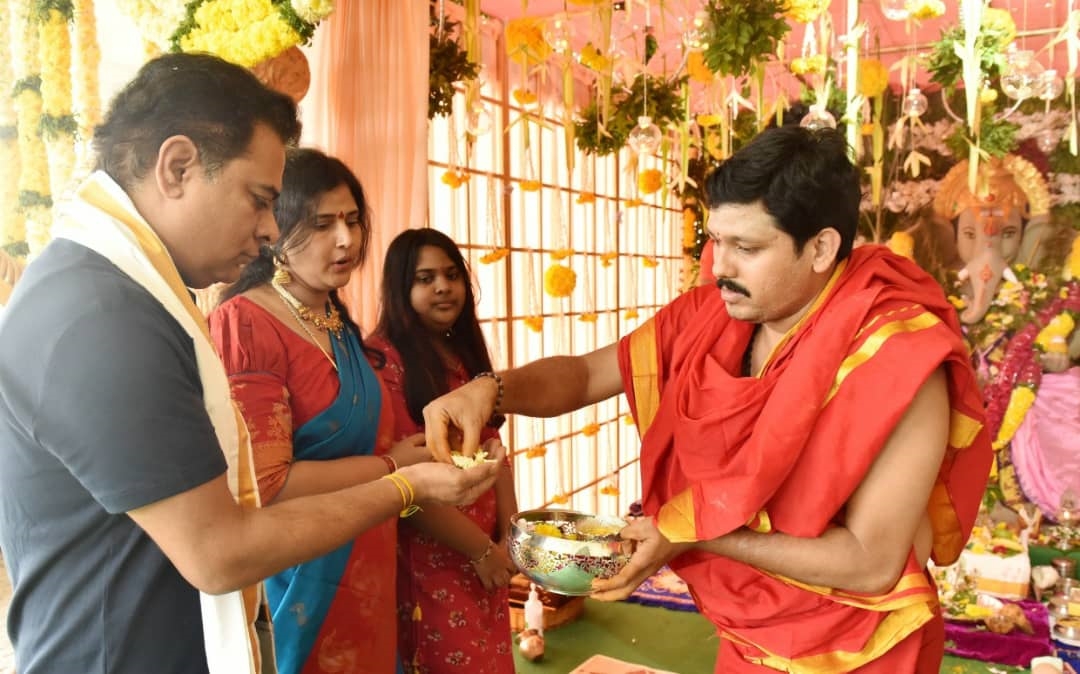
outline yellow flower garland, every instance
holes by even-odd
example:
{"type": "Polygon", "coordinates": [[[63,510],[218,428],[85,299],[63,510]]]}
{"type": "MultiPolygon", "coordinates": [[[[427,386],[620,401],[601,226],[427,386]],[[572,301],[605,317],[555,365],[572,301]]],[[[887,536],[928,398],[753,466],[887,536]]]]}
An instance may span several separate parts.
{"type": "Polygon", "coordinates": [[[993,448],[997,451],[1009,443],[1033,404],[1036,396],[1035,391],[1029,386],[1020,385],[1012,390],[1007,408],[996,438],[993,443],[993,448]]]}
{"type": "Polygon", "coordinates": [[[74,137],[76,126],[72,109],[71,57],[71,42],[67,24],[69,17],[52,8],[39,28],[41,73],[41,128],[48,159],[50,193],[54,196],[62,195],[71,179],[75,164],[74,137]]]}
{"type": "Polygon", "coordinates": [[[888,86],[889,71],[879,59],[861,59],[859,63],[858,76],[858,93],[866,98],[873,98],[883,93],[888,86]]]}
{"type": "MultiPolygon", "coordinates": [[[[20,170],[20,158],[17,137],[18,133],[16,111],[12,97],[5,94],[12,91],[14,80],[10,58],[2,58],[0,62],[0,152],[4,158],[0,163],[0,244],[7,244],[24,241],[26,236],[24,215],[18,205],[18,185],[20,170]]],[[[8,3],[4,0],[0,0],[0,54],[6,55],[10,54],[10,11],[8,3]]]]}
{"type": "Polygon", "coordinates": [[[94,129],[101,121],[100,81],[98,70],[101,56],[97,40],[97,31],[93,0],[74,0],[73,15],[75,25],[74,38],[74,95],[76,103],[79,140],[85,144],[91,141],[94,129]]]}

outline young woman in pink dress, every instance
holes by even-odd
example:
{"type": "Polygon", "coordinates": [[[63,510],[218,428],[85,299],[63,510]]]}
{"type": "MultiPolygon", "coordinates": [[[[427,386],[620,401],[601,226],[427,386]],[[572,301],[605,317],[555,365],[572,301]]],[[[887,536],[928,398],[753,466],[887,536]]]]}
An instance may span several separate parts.
{"type": "MultiPolygon", "coordinates": [[[[469,507],[426,508],[399,527],[398,562],[399,650],[408,672],[416,674],[514,674],[507,588],[515,569],[509,558],[506,541],[510,520],[517,507],[509,462],[502,469],[495,486],[469,507]]],[[[423,431],[422,408],[432,399],[493,368],[476,315],[475,301],[466,264],[458,247],[450,238],[433,228],[403,231],[388,247],[384,267],[380,321],[369,344],[386,354],[386,366],[381,370],[395,414],[395,440],[423,431]]],[[[492,418],[481,440],[496,437],[502,418],[492,418]]]]}

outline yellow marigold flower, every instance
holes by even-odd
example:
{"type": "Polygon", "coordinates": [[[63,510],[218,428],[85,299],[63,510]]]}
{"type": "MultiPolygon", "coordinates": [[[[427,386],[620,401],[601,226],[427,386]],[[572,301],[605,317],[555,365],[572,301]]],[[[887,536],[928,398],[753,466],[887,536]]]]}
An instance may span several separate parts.
{"type": "Polygon", "coordinates": [[[901,231],[897,231],[892,234],[887,244],[888,248],[893,252],[899,255],[912,259],[914,258],[914,239],[911,234],[901,231]]]}
{"type": "Polygon", "coordinates": [[[553,524],[545,522],[539,522],[533,528],[533,532],[537,534],[551,537],[562,538],[563,534],[562,530],[557,526],[553,524]]]}
{"type": "Polygon", "coordinates": [[[569,296],[573,291],[576,286],[576,273],[567,266],[559,264],[554,264],[549,266],[544,275],[544,291],[550,296],[556,298],[564,298],[569,296]]]}
{"type": "Polygon", "coordinates": [[[695,118],[698,125],[704,128],[708,128],[718,124],[723,120],[720,114],[700,114],[695,118]]]}
{"type": "Polygon", "coordinates": [[[979,97],[981,103],[988,104],[997,100],[998,96],[997,90],[991,87],[985,87],[980,90],[979,97]]]}
{"type": "Polygon", "coordinates": [[[592,70],[599,72],[606,72],[612,66],[611,59],[607,57],[594,45],[590,41],[582,47],[579,57],[579,62],[584,66],[592,70]]]}
{"type": "Polygon", "coordinates": [[[860,128],[860,132],[862,136],[868,136],[872,135],[876,126],[874,122],[867,122],[862,124],[860,128]]]}
{"type": "Polygon", "coordinates": [[[560,248],[554,250],[550,252],[550,258],[555,261],[559,261],[568,258],[574,254],[574,250],[571,248],[560,248]]]}
{"type": "Polygon", "coordinates": [[[1069,314],[1061,313],[1053,318],[1038,334],[1035,340],[1035,347],[1049,353],[1063,353],[1067,351],[1066,339],[1072,332],[1075,327],[1075,322],[1069,314]]]}
{"type": "Polygon", "coordinates": [[[608,484],[600,489],[600,494],[603,495],[612,495],[610,496],[618,495],[620,492],[619,488],[613,484],[608,484]]]}
{"type": "Polygon", "coordinates": [[[694,247],[697,241],[696,218],[696,214],[692,208],[684,208],[683,213],[683,229],[682,244],[684,249],[689,249],[694,247]]]}
{"type": "Polygon", "coordinates": [[[537,180],[523,180],[519,182],[519,183],[522,190],[526,192],[535,192],[541,189],[542,185],[541,181],[537,180]]]}
{"type": "Polygon", "coordinates": [[[789,0],[786,4],[784,12],[785,16],[799,23],[809,23],[817,19],[829,6],[831,0],[789,0]]]}
{"type": "Polygon", "coordinates": [[[627,320],[635,319],[639,317],[639,313],[636,308],[631,308],[626,310],[624,314],[624,319],[627,320]]]}
{"type": "Polygon", "coordinates": [[[703,53],[696,50],[689,53],[687,61],[687,72],[691,80],[705,84],[711,83],[715,78],[715,73],[709,69],[705,63],[703,53]]]}
{"type": "Polygon", "coordinates": [[[526,458],[528,459],[543,458],[546,454],[547,448],[543,445],[537,445],[527,449],[525,453],[526,458]]]}
{"type": "Polygon", "coordinates": [[[1020,385],[1013,389],[1001,426],[992,447],[996,450],[1003,448],[1012,438],[1030,409],[1035,399],[1035,391],[1029,386],[1020,385]]]}
{"type": "Polygon", "coordinates": [[[888,70],[879,59],[863,59],[859,61],[858,92],[866,98],[872,98],[881,95],[888,86],[888,70]]]}
{"type": "Polygon", "coordinates": [[[1066,281],[1080,278],[1080,236],[1073,240],[1070,252],[1063,268],[1063,277],[1066,281]]]}
{"type": "Polygon", "coordinates": [[[524,107],[532,105],[538,101],[538,95],[529,89],[517,88],[513,90],[512,95],[513,99],[520,105],[524,107]]]}
{"type": "Polygon", "coordinates": [[[625,208],[632,208],[640,206],[644,203],[641,199],[637,198],[630,198],[632,199],[625,200],[623,204],[625,208]]]}
{"type": "Polygon", "coordinates": [[[794,75],[803,75],[808,72],[809,66],[807,59],[802,57],[795,57],[789,65],[789,68],[794,75]]]}
{"type": "Polygon", "coordinates": [[[625,425],[631,426],[635,424],[632,414],[624,414],[623,417],[623,421],[625,425]]]}
{"type": "Polygon", "coordinates": [[[1016,25],[1008,10],[986,7],[982,11],[981,26],[983,30],[999,33],[1003,38],[1003,44],[1007,45],[1015,39],[1016,33],[1016,25]]]}
{"type": "Polygon", "coordinates": [[[598,314],[595,312],[583,312],[578,319],[580,322],[591,323],[596,323],[598,319],[598,314]]]}
{"type": "Polygon", "coordinates": [[[827,66],[827,58],[825,54],[817,54],[807,58],[807,63],[809,72],[818,73],[824,73],[827,66]]]}
{"type": "Polygon", "coordinates": [[[655,268],[659,266],[659,261],[654,257],[642,257],[642,263],[645,268],[655,268]]]}
{"type": "Polygon", "coordinates": [[[553,504],[565,504],[569,502],[569,496],[564,493],[560,493],[553,496],[551,500],[553,504]]]}
{"type": "Polygon", "coordinates": [[[603,267],[610,267],[614,260],[618,258],[619,254],[618,252],[607,252],[600,255],[600,260],[603,267]]]}
{"type": "Polygon", "coordinates": [[[963,310],[967,306],[965,301],[961,298],[956,296],[951,295],[946,299],[958,310],[963,310]]]}
{"type": "Polygon", "coordinates": [[[543,328],[543,316],[528,316],[522,319],[523,321],[528,328],[534,332],[541,332],[543,328]]]}
{"type": "Polygon", "coordinates": [[[598,423],[590,423],[582,427],[581,434],[586,437],[591,437],[595,436],[599,433],[600,427],[598,423]]]}
{"type": "Polygon", "coordinates": [[[655,193],[662,187],[663,181],[663,175],[660,170],[653,168],[641,170],[638,174],[638,189],[641,194],[649,195],[655,193]]]}
{"type": "Polygon", "coordinates": [[[539,62],[545,61],[550,55],[551,49],[543,35],[543,19],[527,16],[512,20],[506,25],[505,34],[505,41],[507,54],[510,59],[518,63],[539,62]]]}
{"type": "Polygon", "coordinates": [[[590,204],[596,202],[596,195],[593,193],[583,193],[585,192],[579,194],[575,200],[575,203],[580,204],[590,204]]]}
{"type": "Polygon", "coordinates": [[[460,187],[465,181],[460,173],[452,171],[445,171],[441,177],[441,182],[447,185],[453,189],[460,187]]]}
{"type": "Polygon", "coordinates": [[[905,7],[912,19],[919,21],[933,19],[942,16],[945,12],[945,6],[943,0],[907,0],[905,7]]]}

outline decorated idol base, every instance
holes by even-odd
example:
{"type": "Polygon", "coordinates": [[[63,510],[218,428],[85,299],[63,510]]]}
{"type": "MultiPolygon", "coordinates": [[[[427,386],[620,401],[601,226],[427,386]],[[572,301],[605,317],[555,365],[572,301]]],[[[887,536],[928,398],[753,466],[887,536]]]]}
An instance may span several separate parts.
{"type": "Polygon", "coordinates": [[[631,550],[629,542],[619,538],[619,532],[627,523],[619,518],[595,516],[567,510],[533,510],[519,513],[513,517],[511,528],[510,553],[513,561],[525,576],[549,592],[572,596],[589,595],[593,579],[613,577],[629,562],[631,550]]]}

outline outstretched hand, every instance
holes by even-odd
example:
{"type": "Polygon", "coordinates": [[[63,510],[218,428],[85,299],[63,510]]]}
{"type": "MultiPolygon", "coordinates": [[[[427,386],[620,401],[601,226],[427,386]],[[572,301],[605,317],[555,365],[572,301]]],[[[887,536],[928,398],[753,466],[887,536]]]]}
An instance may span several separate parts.
{"type": "Polygon", "coordinates": [[[463,469],[450,464],[434,462],[420,463],[403,468],[399,471],[412,485],[417,503],[429,503],[454,506],[471,504],[481,495],[493,487],[506,456],[506,448],[495,438],[484,444],[490,459],[477,465],[463,469]]]}
{"type": "Polygon", "coordinates": [[[451,451],[459,451],[466,456],[473,456],[479,448],[481,432],[493,413],[498,384],[490,378],[481,378],[472,381],[430,402],[423,410],[427,446],[431,454],[438,462],[451,463],[451,451]]]}
{"type": "Polygon", "coordinates": [[[690,547],[691,543],[672,543],[657,528],[652,517],[642,517],[634,520],[620,532],[622,539],[635,542],[634,551],[628,564],[616,575],[607,579],[593,580],[591,597],[603,601],[615,601],[627,598],[646,580],[673,558],[690,547]]]}

